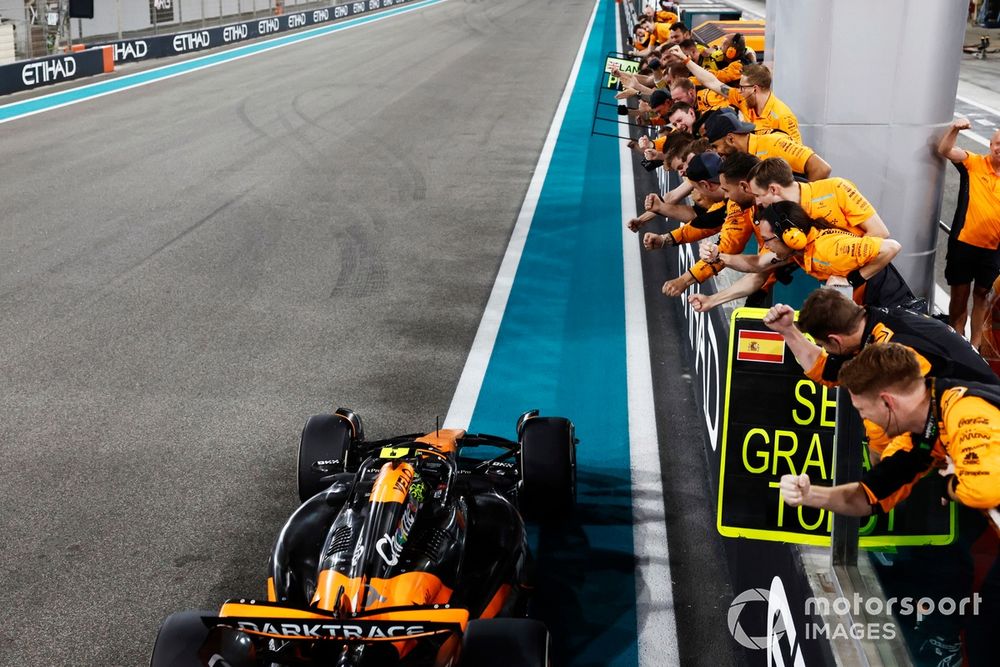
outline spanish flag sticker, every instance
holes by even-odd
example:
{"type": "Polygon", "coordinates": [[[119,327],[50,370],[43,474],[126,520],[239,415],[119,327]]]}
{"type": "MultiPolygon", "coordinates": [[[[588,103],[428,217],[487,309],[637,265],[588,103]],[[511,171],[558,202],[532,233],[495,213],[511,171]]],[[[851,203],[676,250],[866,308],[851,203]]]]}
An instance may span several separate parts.
{"type": "Polygon", "coordinates": [[[783,338],[779,333],[753,330],[739,330],[737,360],[744,361],[751,361],[782,364],[784,360],[785,346],[783,338]]]}

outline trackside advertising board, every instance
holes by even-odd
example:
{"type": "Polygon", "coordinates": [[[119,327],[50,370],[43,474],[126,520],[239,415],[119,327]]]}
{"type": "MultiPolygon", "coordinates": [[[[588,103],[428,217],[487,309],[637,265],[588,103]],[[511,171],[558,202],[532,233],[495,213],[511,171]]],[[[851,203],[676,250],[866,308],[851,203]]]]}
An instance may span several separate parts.
{"type": "Polygon", "coordinates": [[[109,42],[114,49],[115,62],[119,63],[171,56],[218,47],[293,30],[322,24],[380,9],[403,4],[412,0],[358,0],[355,1],[290,13],[278,16],[263,17],[249,21],[173,34],[109,42]]]}
{"type": "MultiPolygon", "coordinates": [[[[172,34],[115,41],[92,46],[111,46],[115,64],[179,55],[215,48],[293,30],[327,23],[381,9],[403,4],[414,0],[360,0],[346,3],[226,25],[172,34]]],[[[83,52],[47,57],[0,66],[0,95],[32,89],[36,87],[112,71],[104,66],[102,49],[89,48],[83,52]]]]}
{"type": "Polygon", "coordinates": [[[105,62],[103,49],[95,48],[80,52],[46,57],[25,61],[16,62],[0,67],[0,95],[32,89],[43,86],[95,75],[111,71],[105,62]]]}
{"type": "MultiPolygon", "coordinates": [[[[767,329],[762,320],[766,309],[740,308],[733,312],[730,331],[727,386],[722,431],[717,527],[722,536],[826,546],[830,544],[833,513],[808,507],[792,508],[782,502],[778,488],[781,475],[808,473],[813,484],[829,486],[833,483],[837,389],[818,385],[807,378],[780,335],[767,329]]],[[[954,506],[941,507],[935,485],[920,483],[909,498],[885,515],[874,515],[861,523],[860,547],[938,544],[948,544],[954,537],[954,506]]],[[[871,468],[865,453],[864,470],[871,468]]]]}

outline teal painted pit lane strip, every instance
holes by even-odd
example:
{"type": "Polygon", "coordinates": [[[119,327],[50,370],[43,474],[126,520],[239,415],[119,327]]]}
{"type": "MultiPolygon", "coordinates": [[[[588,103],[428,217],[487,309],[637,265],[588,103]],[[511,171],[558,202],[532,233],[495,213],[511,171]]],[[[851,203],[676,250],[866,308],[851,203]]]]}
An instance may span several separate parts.
{"type": "Polygon", "coordinates": [[[350,19],[331,25],[315,28],[249,45],[149,70],[22,101],[0,106],[0,123],[3,123],[163,80],[259,54],[268,51],[407,13],[445,2],[448,0],[425,0],[394,9],[390,9],[374,14],[350,19]]]}
{"type": "MultiPolygon", "coordinates": [[[[445,424],[477,432],[509,434],[519,413],[537,407],[543,416],[566,416],[575,423],[578,437],[578,514],[570,525],[534,530],[532,543],[537,563],[534,615],[542,619],[553,633],[554,664],[620,666],[675,664],[676,649],[669,575],[665,579],[666,598],[649,599],[665,590],[637,580],[646,556],[637,554],[634,527],[632,436],[630,357],[644,355],[648,377],[648,347],[638,350],[627,330],[622,200],[621,149],[616,139],[591,135],[591,125],[605,56],[617,49],[616,4],[611,0],[598,0],[590,27],[537,167],[445,424]],[[641,590],[645,599],[641,615],[636,600],[641,590]],[[651,608],[667,608],[666,615],[649,614],[651,608]],[[651,620],[669,627],[644,628],[651,620]],[[648,632],[659,635],[643,645],[648,632]]],[[[667,561],[665,536],[659,544],[643,544],[660,550],[655,560],[667,561]]],[[[645,438],[651,433],[655,452],[655,426],[643,428],[645,438]]],[[[660,514],[645,516],[648,522],[662,521],[662,500],[660,514]]],[[[658,459],[654,454],[655,477],[659,480],[658,459]]],[[[643,417],[652,422],[652,407],[643,417]]]]}

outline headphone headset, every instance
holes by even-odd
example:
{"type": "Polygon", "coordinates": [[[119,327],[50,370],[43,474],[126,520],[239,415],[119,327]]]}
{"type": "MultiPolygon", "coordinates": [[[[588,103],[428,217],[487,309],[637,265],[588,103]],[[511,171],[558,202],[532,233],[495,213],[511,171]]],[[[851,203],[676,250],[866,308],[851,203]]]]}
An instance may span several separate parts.
{"type": "Polygon", "coordinates": [[[780,237],[783,243],[793,250],[801,250],[805,248],[807,244],[807,234],[797,227],[793,226],[788,216],[769,221],[775,234],[780,237]]]}
{"type": "Polygon", "coordinates": [[[744,36],[740,33],[734,33],[732,38],[731,45],[725,50],[725,57],[729,60],[734,60],[738,57],[742,57],[745,47],[744,36]]]}

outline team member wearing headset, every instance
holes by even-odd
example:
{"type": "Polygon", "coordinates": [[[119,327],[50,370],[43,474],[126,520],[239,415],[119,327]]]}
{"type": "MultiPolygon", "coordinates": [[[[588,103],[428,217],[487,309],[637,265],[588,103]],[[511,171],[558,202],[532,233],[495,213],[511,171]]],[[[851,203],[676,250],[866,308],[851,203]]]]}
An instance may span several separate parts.
{"type": "Polygon", "coordinates": [[[780,482],[781,494],[787,505],[817,507],[848,515],[866,516],[879,511],[887,511],[902,499],[897,492],[935,468],[947,469],[947,457],[955,468],[945,479],[945,496],[974,509],[991,510],[1000,505],[1000,391],[994,386],[940,378],[925,378],[913,350],[895,342],[869,346],[840,370],[839,383],[849,391],[852,403],[862,416],[880,425],[891,436],[911,434],[912,448],[887,454],[879,464],[864,474],[861,481],[830,487],[812,486],[808,475],[784,475],[780,482]]]}
{"type": "MultiPolygon", "coordinates": [[[[866,347],[879,343],[894,342],[902,344],[913,350],[925,375],[1000,386],[1000,379],[967,340],[941,321],[901,307],[860,306],[835,290],[817,289],[806,298],[795,322],[795,310],[785,304],[774,304],[764,317],[764,323],[772,330],[780,333],[807,377],[815,382],[829,386],[836,386],[840,369],[866,347]]],[[[888,437],[873,423],[865,422],[870,449],[878,457],[889,443],[888,437]]]]}
{"type": "MultiPolygon", "coordinates": [[[[759,274],[761,286],[767,274],[791,262],[798,264],[806,273],[829,286],[850,292],[857,304],[891,306],[911,304],[914,299],[912,292],[890,263],[902,246],[895,240],[862,235],[836,228],[824,221],[810,218],[799,205],[792,202],[778,202],[758,210],[760,233],[769,252],[757,256],[720,253],[717,245],[707,242],[701,245],[701,259],[710,262],[720,261],[723,265],[743,272],[759,274]]],[[[747,295],[739,293],[751,286],[734,285],[713,295],[695,294],[688,297],[696,310],[702,311],[747,295]]]]}

